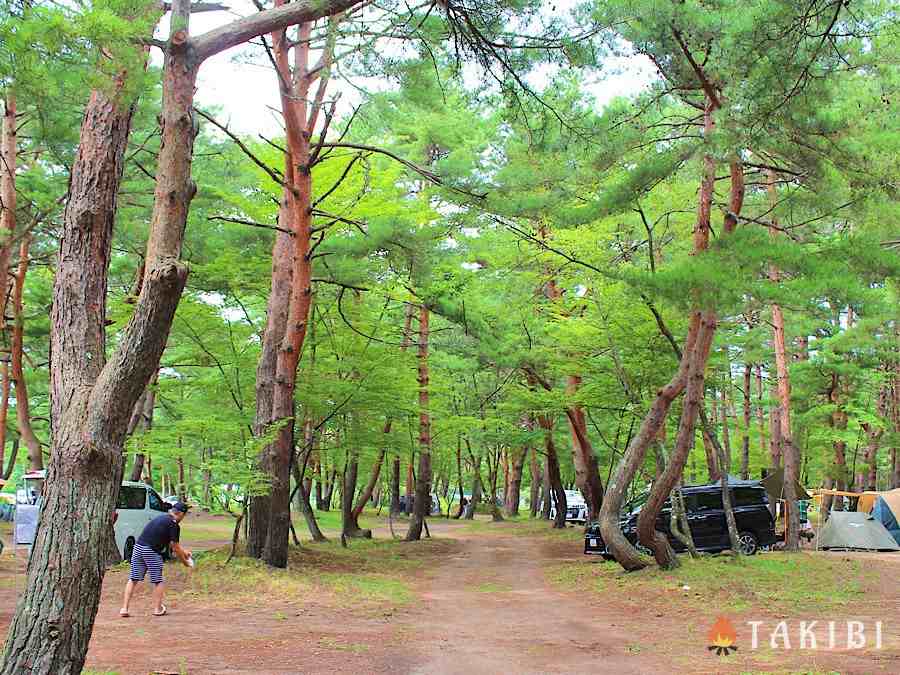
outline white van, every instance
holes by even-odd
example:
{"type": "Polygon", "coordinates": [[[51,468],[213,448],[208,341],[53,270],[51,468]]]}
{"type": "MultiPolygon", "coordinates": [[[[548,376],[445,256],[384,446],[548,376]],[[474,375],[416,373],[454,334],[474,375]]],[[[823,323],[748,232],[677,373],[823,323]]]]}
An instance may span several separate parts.
{"type": "Polygon", "coordinates": [[[134,545],[147,523],[170,509],[171,504],[163,500],[153,488],[143,483],[128,481],[123,481],[119,491],[114,519],[114,526],[117,549],[122,553],[124,560],[130,560],[134,545]]]}
{"type": "MultiPolygon", "coordinates": [[[[146,524],[156,517],[168,511],[171,505],[164,501],[153,488],[143,483],[128,481],[124,481],[119,491],[114,518],[114,526],[116,545],[124,560],[129,560],[135,543],[146,524]]],[[[41,498],[46,471],[27,472],[24,476],[24,487],[18,490],[15,520],[15,543],[30,546],[34,541],[41,498]]]]}

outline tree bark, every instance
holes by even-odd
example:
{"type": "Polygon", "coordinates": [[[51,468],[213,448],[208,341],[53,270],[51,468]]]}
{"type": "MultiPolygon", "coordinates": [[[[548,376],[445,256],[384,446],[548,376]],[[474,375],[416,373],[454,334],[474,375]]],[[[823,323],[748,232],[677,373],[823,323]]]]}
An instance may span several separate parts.
{"type": "Polygon", "coordinates": [[[519,505],[521,493],[521,484],[526,460],[529,454],[530,447],[526,445],[514,453],[510,462],[508,488],[506,494],[506,502],[505,507],[506,515],[512,517],[518,516],[519,512],[519,505]]]}
{"type": "MultiPolygon", "coordinates": [[[[597,521],[603,500],[603,489],[596,454],[588,438],[586,421],[583,409],[579,406],[572,406],[567,411],[567,417],[573,440],[573,461],[576,473],[576,484],[583,494],[588,505],[588,516],[589,522],[597,521]]],[[[578,391],[581,383],[581,377],[577,375],[567,377],[567,393],[571,395],[578,391]]]]}
{"type": "Polygon", "coordinates": [[[293,468],[295,487],[299,509],[303,515],[313,541],[320,543],[328,541],[319,527],[309,499],[309,492],[306,486],[306,482],[301,475],[301,466],[302,462],[295,461],[293,468]]]}
{"type": "Polygon", "coordinates": [[[537,517],[540,504],[540,499],[542,482],[542,475],[537,450],[534,450],[530,456],[530,475],[531,479],[530,494],[530,515],[533,519],[537,517]]]}
{"type": "Polygon", "coordinates": [[[748,480],[750,476],[750,436],[751,414],[751,383],[752,367],[750,363],[745,363],[744,370],[743,413],[744,426],[743,430],[741,456],[741,479],[748,480]]]}
{"type": "MultiPolygon", "coordinates": [[[[372,497],[373,492],[379,480],[381,469],[386,451],[383,447],[379,452],[373,465],[369,480],[359,496],[353,510],[354,516],[358,519],[367,504],[372,497]]],[[[387,421],[384,433],[386,434],[390,432],[390,421],[387,421]]]]}
{"type": "Polygon", "coordinates": [[[564,529],[566,525],[567,500],[561,478],[558,459],[552,435],[552,425],[545,435],[545,447],[547,455],[547,474],[549,479],[549,483],[556,510],[555,516],[553,520],[553,528],[564,529]]]}
{"type": "Polygon", "coordinates": [[[431,460],[431,424],[429,408],[429,365],[428,361],[429,319],[429,310],[425,305],[421,305],[419,311],[418,360],[419,410],[419,465],[416,480],[416,494],[413,511],[405,541],[419,541],[425,519],[430,510],[431,460]]]}
{"type": "MultiPolygon", "coordinates": [[[[155,404],[156,391],[155,386],[158,374],[158,370],[150,384],[145,390],[135,407],[128,429],[129,436],[140,431],[144,434],[151,429],[155,404]]],[[[149,469],[149,460],[144,453],[136,453],[131,473],[130,480],[135,481],[141,481],[144,477],[145,464],[149,469]]],[[[147,470],[146,483],[152,485],[152,477],[147,470]]]]}
{"type": "Polygon", "coordinates": [[[26,233],[21,240],[19,254],[19,262],[13,289],[13,315],[14,319],[11,350],[12,379],[15,383],[16,414],[20,437],[25,444],[28,452],[30,470],[35,471],[43,470],[44,466],[41,444],[32,428],[27,386],[23,370],[23,339],[24,317],[22,300],[25,278],[27,274],[30,236],[26,233]]]}
{"type": "MultiPolygon", "coordinates": [[[[639,542],[651,550],[660,568],[674,568],[679,564],[666,536],[655,530],[656,521],[663,504],[680,478],[687,458],[695,442],[695,426],[704,396],[705,370],[716,328],[717,320],[714,311],[696,309],[693,314],[692,325],[697,325],[696,337],[689,350],[686,346],[682,356],[682,365],[686,364],[686,392],[674,449],[661,479],[654,484],[647,501],[641,510],[637,525],[639,542]]],[[[704,171],[701,186],[697,223],[694,232],[693,251],[695,255],[707,250],[709,242],[710,216],[715,180],[715,161],[709,153],[704,156],[704,171]]],[[[729,209],[724,222],[723,237],[733,232],[743,204],[744,192],[743,166],[737,159],[731,162],[731,185],[729,209]]],[[[708,97],[704,118],[706,140],[712,139],[714,103],[708,97]]],[[[641,559],[627,561],[642,564],[641,559]]]]}
{"type": "MultiPolygon", "coordinates": [[[[0,471],[2,471],[4,466],[8,412],[8,408],[10,391],[9,362],[5,359],[0,359],[0,471]]],[[[8,475],[3,475],[4,480],[8,479],[8,475]]],[[[9,475],[12,475],[10,470],[9,475]]]]}
{"type": "Polygon", "coordinates": [[[300,2],[284,13],[268,10],[215,31],[193,45],[188,35],[189,1],[175,0],[172,6],[172,27],[163,71],[162,140],[158,157],[154,203],[147,246],[145,280],[132,317],[108,362],[104,364],[106,285],[112,227],[133,106],[122,98],[123,86],[110,95],[95,90],[86,108],[78,151],[72,169],[51,313],[51,451],[48,477],[24,592],[9,629],[1,673],[10,675],[35,672],[65,675],[82,671],[96,612],[104,570],[103,543],[115,507],[126,426],[138,398],[158,365],[187,276],[187,268],[179,260],[189,204],[197,189],[190,177],[193,143],[197,128],[192,108],[197,73],[202,59],[271,29],[283,21],[310,20],[344,8],[352,2],[300,2]]]}
{"type": "Polygon", "coordinates": [[[397,515],[401,512],[400,497],[400,459],[399,455],[394,455],[392,463],[392,470],[390,487],[391,488],[390,514],[397,515]]]}
{"type": "MultiPolygon", "coordinates": [[[[791,552],[799,551],[799,532],[800,524],[795,482],[799,480],[799,467],[800,461],[798,448],[793,440],[790,417],[790,402],[791,388],[788,367],[789,358],[786,347],[785,324],[783,312],[778,303],[772,303],[772,316],[773,340],[775,354],[779,405],[779,422],[781,454],[784,462],[784,499],[786,507],[786,529],[785,550],[791,552]]],[[[768,171],[769,180],[768,189],[773,209],[777,201],[774,172],[768,171]]],[[[772,264],[769,276],[774,283],[780,283],[780,272],[772,264]]],[[[777,235],[777,220],[773,217],[773,227],[769,230],[773,238],[777,235]]]]}
{"type": "Polygon", "coordinates": [[[639,542],[652,551],[658,565],[666,570],[677,567],[679,563],[665,535],[656,531],[656,521],[662,506],[681,475],[686,459],[695,442],[695,424],[702,402],[704,386],[704,373],[716,327],[716,319],[714,313],[696,311],[697,321],[700,325],[697,338],[692,350],[683,352],[688,364],[687,383],[682,413],[674,448],[666,468],[659,481],[655,482],[638,518],[637,529],[639,542]]]}
{"type": "Polygon", "coordinates": [[[72,170],[51,314],[51,386],[52,452],[41,513],[24,592],[7,637],[2,673],[77,673],[82,669],[97,608],[106,561],[104,543],[115,506],[126,426],[136,402],[158,364],[188,271],[178,260],[188,201],[191,195],[189,172],[193,137],[190,112],[195,70],[185,64],[185,55],[174,43],[167,58],[162,116],[164,121],[163,142],[159,157],[156,196],[147,253],[147,278],[133,315],[108,363],[104,363],[105,339],[106,281],[117,194],[133,106],[122,100],[122,88],[110,95],[94,90],[85,111],[79,147],[72,170]]]}
{"type": "Polygon", "coordinates": [[[9,262],[15,234],[17,197],[16,188],[16,174],[18,158],[17,119],[16,95],[9,90],[4,98],[4,111],[0,128],[0,325],[5,324],[7,298],[9,262]]]}

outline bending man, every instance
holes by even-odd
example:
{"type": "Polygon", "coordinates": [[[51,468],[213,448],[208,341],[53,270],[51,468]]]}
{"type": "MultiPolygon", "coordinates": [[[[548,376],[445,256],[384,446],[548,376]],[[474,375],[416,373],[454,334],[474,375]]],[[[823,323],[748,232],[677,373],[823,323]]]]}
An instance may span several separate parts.
{"type": "Polygon", "coordinates": [[[163,553],[168,545],[172,551],[185,566],[192,566],[191,552],[181,547],[179,543],[180,535],[180,523],[186,515],[189,507],[181,501],[175,503],[169,512],[155,518],[147,524],[136,543],[131,557],[129,580],[125,588],[123,605],[119,616],[129,617],[129,605],[136,584],[144,580],[146,573],[150,572],[150,581],[153,586],[154,616],[163,616],[168,612],[163,602],[164,589],[163,578],[163,553]]]}

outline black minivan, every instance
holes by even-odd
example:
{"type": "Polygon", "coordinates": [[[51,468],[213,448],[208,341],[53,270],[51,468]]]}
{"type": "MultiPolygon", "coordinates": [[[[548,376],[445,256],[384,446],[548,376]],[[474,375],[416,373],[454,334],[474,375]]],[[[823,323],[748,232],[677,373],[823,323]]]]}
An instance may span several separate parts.
{"type": "MultiPolygon", "coordinates": [[[[758,481],[733,481],[729,484],[742,553],[752,555],[762,547],[772,546],[776,541],[775,522],[768,507],[769,501],[766,491],[758,481]]],[[[729,549],[730,545],[722,499],[722,492],[720,483],[682,487],[687,518],[696,548],[701,551],[713,553],[729,549]]],[[[626,538],[634,545],[637,541],[637,519],[647,495],[627,504],[620,522],[620,526],[626,538]]],[[[612,558],[600,535],[599,525],[595,523],[586,530],[584,554],[600,555],[607,559],[612,558]]],[[[682,552],[687,549],[670,533],[671,502],[667,499],[657,519],[656,530],[666,533],[675,552],[682,552]]]]}

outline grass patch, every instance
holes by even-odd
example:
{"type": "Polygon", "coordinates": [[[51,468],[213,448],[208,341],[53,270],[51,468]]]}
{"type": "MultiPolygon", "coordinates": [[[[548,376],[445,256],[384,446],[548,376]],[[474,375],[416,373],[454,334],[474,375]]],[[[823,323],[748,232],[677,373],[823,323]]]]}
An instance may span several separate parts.
{"type": "Polygon", "coordinates": [[[385,604],[401,605],[409,603],[414,597],[408,582],[387,575],[375,574],[324,573],[319,575],[319,579],[326,588],[347,602],[351,602],[355,605],[361,603],[380,605],[385,604]]]}
{"type": "Polygon", "coordinates": [[[664,571],[654,567],[634,573],[626,573],[613,562],[604,563],[581,561],[555,565],[547,569],[548,579],[556,586],[567,589],[587,590],[606,594],[617,591],[623,598],[635,595],[665,598],[697,607],[716,608],[721,611],[743,611],[755,606],[782,612],[820,611],[849,605],[863,598],[865,583],[871,573],[859,561],[804,554],[768,553],[751,557],[704,556],[698,560],[682,557],[682,566],[675,571],[664,571]]]}
{"type": "Polygon", "coordinates": [[[289,603],[319,599],[327,604],[362,603],[373,608],[406,604],[413,600],[412,575],[432,563],[437,564],[455,551],[458,545],[451,540],[430,539],[412,544],[396,540],[353,540],[346,549],[336,541],[290,548],[288,569],[273,569],[261,561],[237,555],[225,566],[230,546],[198,554],[196,568],[191,571],[177,564],[167,565],[166,575],[173,579],[175,593],[245,605],[264,604],[274,596],[289,603]]]}

